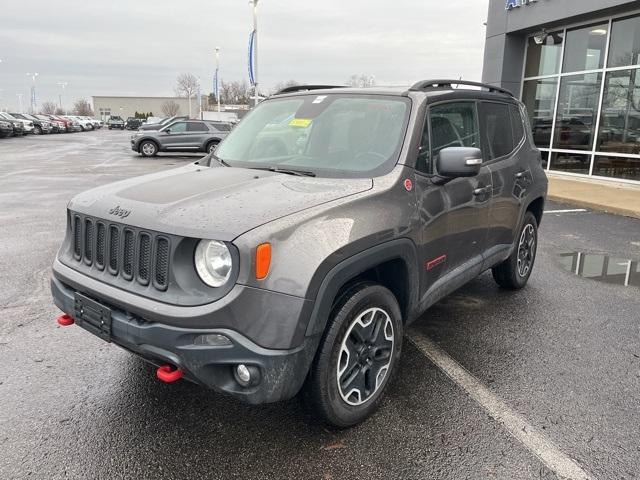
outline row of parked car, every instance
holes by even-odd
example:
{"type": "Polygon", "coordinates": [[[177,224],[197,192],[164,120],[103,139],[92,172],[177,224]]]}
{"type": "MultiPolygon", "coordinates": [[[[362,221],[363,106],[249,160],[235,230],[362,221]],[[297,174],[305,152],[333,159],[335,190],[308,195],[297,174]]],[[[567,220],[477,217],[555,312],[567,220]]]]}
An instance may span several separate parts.
{"type": "Polygon", "coordinates": [[[0,138],[11,136],[18,136],[32,134],[64,133],[95,130],[102,127],[102,121],[87,116],[69,115],[29,114],[25,113],[18,113],[0,112],[0,138]]]}

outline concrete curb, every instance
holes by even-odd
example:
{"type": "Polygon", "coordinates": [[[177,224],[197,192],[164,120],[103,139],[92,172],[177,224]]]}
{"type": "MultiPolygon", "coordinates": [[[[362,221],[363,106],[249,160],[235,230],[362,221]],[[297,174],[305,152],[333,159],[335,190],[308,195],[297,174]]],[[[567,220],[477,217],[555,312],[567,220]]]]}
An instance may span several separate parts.
{"type": "Polygon", "coordinates": [[[571,197],[565,197],[558,195],[549,194],[547,197],[548,200],[567,204],[581,208],[587,208],[596,211],[625,216],[640,219],[640,211],[638,210],[630,209],[608,205],[605,205],[601,203],[588,201],[571,197]]]}

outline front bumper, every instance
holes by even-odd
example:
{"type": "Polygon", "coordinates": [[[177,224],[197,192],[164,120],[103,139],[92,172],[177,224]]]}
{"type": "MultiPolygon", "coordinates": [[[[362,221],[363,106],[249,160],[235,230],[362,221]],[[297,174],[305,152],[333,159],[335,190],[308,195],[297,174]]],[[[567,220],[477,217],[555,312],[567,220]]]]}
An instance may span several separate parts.
{"type": "MultiPolygon", "coordinates": [[[[151,363],[158,366],[169,363],[181,369],[186,379],[206,387],[229,394],[248,403],[255,404],[267,403],[289,399],[296,395],[303,384],[319,343],[319,336],[305,338],[301,345],[293,349],[281,350],[263,348],[236,331],[226,328],[203,329],[177,327],[147,320],[120,309],[109,306],[111,310],[111,330],[110,341],[142,357],[151,363]],[[257,384],[243,388],[234,378],[233,370],[239,364],[256,367],[259,372],[257,384]],[[195,338],[204,334],[217,334],[225,336],[231,341],[231,345],[215,346],[195,344],[195,338]]],[[[54,303],[66,314],[76,318],[75,303],[75,290],[64,284],[54,276],[51,281],[54,303]]],[[[90,327],[80,324],[90,332],[95,333],[90,327]]]]}

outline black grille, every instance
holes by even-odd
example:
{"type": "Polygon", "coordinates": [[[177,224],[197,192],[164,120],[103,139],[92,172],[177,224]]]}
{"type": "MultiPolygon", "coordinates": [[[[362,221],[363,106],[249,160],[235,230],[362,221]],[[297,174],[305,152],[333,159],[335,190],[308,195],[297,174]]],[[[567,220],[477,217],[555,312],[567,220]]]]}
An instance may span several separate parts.
{"type": "Polygon", "coordinates": [[[117,226],[111,225],[109,228],[109,267],[112,274],[117,274],[118,270],[119,259],[120,249],[120,232],[117,226]]]}
{"type": "Polygon", "coordinates": [[[96,252],[95,261],[96,265],[100,270],[104,269],[105,261],[106,235],[106,226],[101,222],[97,224],[96,243],[96,252]]]}
{"type": "Polygon", "coordinates": [[[135,253],[134,236],[134,232],[129,229],[125,229],[124,234],[124,248],[123,271],[123,276],[127,279],[131,279],[133,276],[133,265],[135,253]]]}
{"type": "Polygon", "coordinates": [[[142,232],[139,236],[138,270],[138,281],[146,286],[149,283],[150,273],[151,245],[151,240],[149,234],[142,232]]]}
{"type": "Polygon", "coordinates": [[[127,280],[135,280],[142,285],[148,285],[152,283],[155,289],[165,291],[168,285],[170,262],[170,243],[168,238],[154,233],[103,221],[81,215],[73,214],[71,218],[72,226],[72,250],[75,260],[103,271],[105,267],[112,276],[119,276],[127,280]]]}
{"type": "Polygon", "coordinates": [[[81,259],[81,221],[79,216],[74,216],[73,219],[74,244],[74,255],[76,259],[81,259]]]}
{"type": "Polygon", "coordinates": [[[156,259],[155,282],[157,287],[161,289],[166,289],[167,283],[169,259],[169,243],[167,239],[163,237],[159,237],[156,241],[156,259]]]}
{"type": "Polygon", "coordinates": [[[92,220],[88,219],[85,219],[85,227],[84,258],[86,263],[90,265],[93,260],[93,252],[94,246],[93,242],[94,236],[94,226],[92,220]]]}

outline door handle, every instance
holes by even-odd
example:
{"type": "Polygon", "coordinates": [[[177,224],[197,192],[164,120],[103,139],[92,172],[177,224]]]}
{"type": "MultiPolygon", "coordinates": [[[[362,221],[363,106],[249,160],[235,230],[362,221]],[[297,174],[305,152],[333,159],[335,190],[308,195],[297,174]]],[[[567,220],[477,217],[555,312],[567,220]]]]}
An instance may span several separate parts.
{"type": "Polygon", "coordinates": [[[521,172],[519,172],[515,174],[515,178],[517,179],[521,179],[525,177],[525,172],[523,171],[521,172]]]}
{"type": "Polygon", "coordinates": [[[491,192],[492,190],[492,185],[491,185],[484,187],[475,189],[473,193],[474,193],[475,196],[480,196],[491,192]]]}

